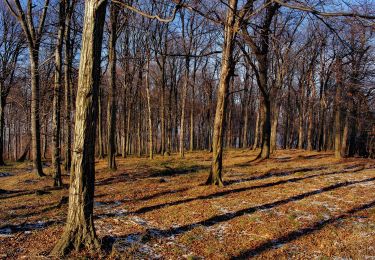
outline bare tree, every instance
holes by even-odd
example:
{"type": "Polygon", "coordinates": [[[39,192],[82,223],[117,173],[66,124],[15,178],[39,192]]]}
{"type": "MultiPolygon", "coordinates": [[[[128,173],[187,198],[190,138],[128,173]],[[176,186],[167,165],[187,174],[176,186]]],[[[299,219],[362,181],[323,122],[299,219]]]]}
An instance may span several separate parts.
{"type": "Polygon", "coordinates": [[[24,45],[24,38],[21,29],[15,20],[4,6],[0,4],[1,11],[0,12],[0,165],[5,165],[3,154],[4,152],[4,139],[5,117],[5,110],[9,93],[15,81],[18,61],[24,45]]]}
{"type": "Polygon", "coordinates": [[[41,159],[40,132],[40,115],[39,111],[40,97],[40,92],[39,61],[39,56],[40,46],[42,38],[48,6],[49,6],[49,0],[45,0],[40,16],[33,13],[33,9],[35,6],[32,0],[27,0],[27,6],[25,11],[19,0],[10,1],[6,0],[7,5],[13,14],[19,21],[23,29],[28,46],[30,59],[31,83],[32,92],[31,103],[31,122],[32,144],[32,148],[34,164],[37,176],[44,176],[41,159]],[[39,22],[37,27],[35,27],[33,19],[37,17],[37,22],[39,22]]]}
{"type": "Polygon", "coordinates": [[[62,186],[61,171],[61,149],[60,145],[61,127],[61,108],[62,86],[62,57],[64,34],[65,30],[66,14],[66,1],[70,0],[62,0],[59,4],[59,14],[56,44],[55,51],[55,77],[54,82],[53,117],[53,145],[52,162],[54,170],[53,174],[54,180],[54,186],[58,187],[62,186]]]}
{"type": "Polygon", "coordinates": [[[83,248],[94,249],[98,249],[100,245],[96,235],[93,220],[94,181],[95,181],[95,142],[97,115],[98,95],[99,84],[102,40],[107,1],[99,0],[86,0],[85,5],[84,26],[83,31],[79,73],[78,82],[78,92],[76,102],[76,115],[74,135],[74,142],[73,157],[70,188],[69,193],[69,205],[67,219],[64,232],[52,251],[51,255],[63,255],[73,248],[78,249],[83,248]]]}

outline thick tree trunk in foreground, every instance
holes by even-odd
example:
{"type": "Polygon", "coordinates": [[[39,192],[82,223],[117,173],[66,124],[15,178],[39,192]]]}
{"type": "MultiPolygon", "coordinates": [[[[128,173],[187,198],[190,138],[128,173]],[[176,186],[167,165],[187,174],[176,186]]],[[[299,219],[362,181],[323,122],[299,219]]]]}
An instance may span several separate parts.
{"type": "Polygon", "coordinates": [[[78,90],[76,102],[76,120],[74,134],[74,144],[69,197],[69,206],[66,224],[63,235],[56,245],[52,252],[52,255],[64,255],[73,248],[77,250],[81,248],[86,248],[91,250],[98,249],[100,245],[95,233],[93,218],[94,185],[95,177],[95,143],[98,97],[98,91],[100,79],[100,67],[103,30],[107,1],[91,0],[85,0],[85,7],[84,25],[82,37],[82,45],[79,72],[78,85],[78,90]]]}
{"type": "Polygon", "coordinates": [[[116,169],[116,163],[115,159],[116,155],[116,144],[115,140],[116,128],[116,91],[116,66],[117,60],[116,53],[117,31],[117,19],[119,11],[118,7],[115,3],[111,3],[110,14],[110,18],[111,30],[109,42],[109,70],[110,78],[109,83],[108,108],[107,119],[108,133],[107,137],[108,137],[107,143],[108,147],[108,156],[107,154],[108,162],[108,168],[112,170],[116,169]]]}
{"type": "Polygon", "coordinates": [[[217,100],[216,112],[215,116],[213,137],[212,144],[213,152],[212,157],[211,170],[206,183],[214,185],[223,186],[222,177],[222,160],[223,148],[224,126],[227,93],[229,88],[230,79],[232,75],[234,66],[233,55],[233,50],[235,43],[235,39],[236,35],[233,29],[235,25],[236,21],[237,0],[230,0],[225,26],[224,43],[222,55],[220,79],[217,100]]]}
{"type": "Polygon", "coordinates": [[[61,102],[62,80],[62,50],[63,40],[65,28],[65,1],[60,1],[59,6],[59,25],[58,29],[57,40],[55,50],[55,77],[54,88],[53,111],[53,122],[52,129],[53,135],[52,139],[53,143],[52,160],[53,170],[54,186],[58,187],[62,187],[61,170],[61,149],[60,145],[61,125],[61,102]]]}

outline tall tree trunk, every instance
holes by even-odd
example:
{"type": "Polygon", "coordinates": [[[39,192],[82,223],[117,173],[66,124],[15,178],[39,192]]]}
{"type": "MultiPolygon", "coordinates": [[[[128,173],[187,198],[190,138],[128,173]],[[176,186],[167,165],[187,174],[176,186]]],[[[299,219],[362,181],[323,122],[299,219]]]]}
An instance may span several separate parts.
{"type": "Polygon", "coordinates": [[[123,102],[122,120],[123,122],[123,134],[122,151],[122,157],[125,158],[126,156],[127,148],[126,150],[127,144],[127,115],[129,112],[127,108],[127,87],[125,86],[123,102]]]}
{"type": "Polygon", "coordinates": [[[341,96],[342,90],[342,82],[343,78],[342,71],[342,62],[341,58],[337,58],[335,66],[336,72],[336,92],[334,102],[335,111],[334,120],[334,137],[335,135],[334,143],[335,157],[338,158],[342,158],[341,151],[341,102],[342,94],[341,96]]]}
{"type": "Polygon", "coordinates": [[[74,141],[73,158],[69,198],[69,204],[66,224],[62,236],[55,246],[51,254],[54,255],[65,255],[70,249],[74,248],[77,250],[82,248],[93,249],[99,249],[100,245],[95,232],[93,217],[94,185],[95,179],[95,143],[98,102],[98,93],[100,78],[100,73],[101,51],[103,31],[107,1],[97,0],[85,0],[85,6],[84,25],[82,37],[82,43],[78,83],[78,90],[76,102],[76,117],[74,135],[74,141]]]}
{"type": "Polygon", "coordinates": [[[315,87],[313,78],[313,74],[311,71],[310,86],[311,90],[310,93],[310,97],[308,111],[308,124],[307,143],[307,149],[310,151],[314,150],[313,149],[313,132],[314,118],[314,114],[315,94],[315,87]]]}
{"type": "Polygon", "coordinates": [[[275,104],[276,103],[274,106],[272,122],[271,133],[271,151],[272,153],[276,151],[277,147],[277,133],[279,114],[280,110],[280,106],[281,104],[275,100],[275,104]]]}
{"type": "Polygon", "coordinates": [[[141,134],[142,120],[142,99],[141,95],[142,81],[142,66],[140,66],[138,76],[138,109],[137,132],[137,145],[138,157],[141,157],[142,153],[142,138],[141,134]]]}
{"type": "Polygon", "coordinates": [[[185,119],[185,108],[186,100],[187,90],[189,83],[189,76],[190,64],[190,60],[188,56],[187,57],[185,60],[185,77],[182,92],[181,101],[182,99],[181,109],[180,128],[180,138],[179,153],[181,158],[184,158],[184,149],[185,141],[184,137],[185,119]]]}
{"type": "Polygon", "coordinates": [[[30,52],[30,58],[31,80],[31,125],[32,147],[32,154],[35,171],[38,177],[45,176],[43,172],[41,154],[40,129],[40,112],[39,108],[40,98],[40,89],[39,66],[39,50],[31,49],[30,52]]]}
{"type": "Polygon", "coordinates": [[[65,1],[60,1],[59,6],[59,24],[56,44],[55,51],[55,77],[54,88],[53,111],[53,120],[52,131],[53,135],[52,140],[53,145],[52,158],[53,171],[54,185],[56,187],[62,187],[61,170],[61,148],[60,144],[61,126],[61,112],[62,78],[62,58],[63,42],[65,27],[65,14],[66,8],[65,1]]]}
{"type": "Polygon", "coordinates": [[[98,102],[98,139],[99,153],[98,155],[99,159],[103,159],[104,157],[104,151],[103,136],[102,115],[102,98],[103,92],[99,85],[98,102]]]}
{"type": "Polygon", "coordinates": [[[252,90],[252,85],[249,92],[249,80],[250,76],[249,71],[249,66],[246,66],[246,71],[244,83],[244,91],[243,110],[243,129],[242,146],[243,148],[247,148],[248,146],[248,128],[249,110],[249,105],[250,97],[252,90]]]}
{"type": "Polygon", "coordinates": [[[304,92],[305,94],[304,88],[304,84],[301,79],[300,87],[301,91],[300,92],[300,98],[299,115],[298,134],[298,149],[303,149],[304,137],[304,92]]]}
{"type": "Polygon", "coordinates": [[[224,42],[221,63],[221,69],[218,93],[217,96],[217,103],[214,123],[213,146],[211,169],[209,176],[206,183],[214,185],[223,186],[222,175],[222,166],[223,144],[225,118],[226,100],[230,82],[234,67],[233,52],[236,34],[233,29],[235,25],[236,21],[237,0],[230,0],[228,8],[226,21],[225,25],[224,42]]]}
{"type": "Polygon", "coordinates": [[[254,143],[252,149],[255,150],[259,145],[259,133],[261,112],[260,113],[261,109],[261,105],[260,103],[261,101],[259,100],[257,113],[256,118],[255,130],[254,139],[254,143]]]}
{"type": "Polygon", "coordinates": [[[147,65],[146,75],[146,79],[145,77],[146,83],[146,91],[147,99],[148,117],[148,121],[149,139],[149,157],[152,161],[153,157],[153,134],[152,115],[151,101],[150,88],[149,74],[150,72],[150,59],[149,55],[150,55],[148,52],[147,62],[146,67],[147,65]]]}
{"type": "Polygon", "coordinates": [[[325,89],[325,85],[321,83],[320,87],[319,104],[319,127],[317,150],[318,152],[323,150],[324,146],[324,133],[325,115],[325,95],[324,97],[325,89]]]}
{"type": "MultiPolygon", "coordinates": [[[[5,165],[4,158],[4,140],[5,122],[5,97],[4,99],[1,95],[0,97],[0,166],[4,166],[5,165]]],[[[3,85],[0,81],[0,93],[3,93],[3,85]]]]}
{"type": "Polygon", "coordinates": [[[112,2],[110,9],[110,19],[111,31],[109,41],[109,72],[110,76],[109,85],[108,104],[107,121],[107,131],[108,133],[107,138],[108,152],[107,156],[108,164],[108,168],[112,170],[116,169],[116,144],[115,140],[116,130],[116,94],[116,68],[117,60],[116,53],[117,31],[117,19],[119,11],[118,5],[112,2]]]}
{"type": "Polygon", "coordinates": [[[264,97],[263,104],[264,115],[264,119],[262,139],[261,156],[262,159],[268,159],[270,156],[271,147],[270,147],[271,127],[271,123],[270,102],[269,97],[264,97]]]}
{"type": "Polygon", "coordinates": [[[347,143],[348,145],[349,128],[349,123],[348,110],[345,116],[344,123],[344,127],[342,136],[341,147],[341,155],[342,157],[346,157],[348,153],[348,149],[347,143]]]}
{"type": "Polygon", "coordinates": [[[64,53],[64,60],[65,64],[64,69],[64,80],[65,94],[64,98],[65,108],[65,125],[64,123],[65,131],[65,171],[70,173],[71,164],[72,156],[72,122],[71,118],[72,106],[72,80],[71,82],[72,65],[73,47],[71,41],[71,24],[72,16],[74,8],[74,2],[70,3],[70,0],[66,0],[66,3],[68,12],[66,15],[66,21],[64,37],[65,50],[64,53]]]}
{"type": "Polygon", "coordinates": [[[194,110],[195,92],[196,77],[197,67],[197,59],[195,59],[194,62],[194,68],[192,84],[192,101],[190,105],[191,106],[190,113],[190,151],[191,153],[194,149],[194,127],[195,123],[194,116],[195,111],[194,110]]]}
{"type": "Polygon", "coordinates": [[[166,138],[165,131],[165,89],[166,85],[165,72],[165,57],[163,57],[162,60],[162,70],[161,75],[162,73],[161,86],[162,90],[161,97],[161,121],[161,153],[163,156],[166,151],[166,147],[165,136],[166,138]]]}

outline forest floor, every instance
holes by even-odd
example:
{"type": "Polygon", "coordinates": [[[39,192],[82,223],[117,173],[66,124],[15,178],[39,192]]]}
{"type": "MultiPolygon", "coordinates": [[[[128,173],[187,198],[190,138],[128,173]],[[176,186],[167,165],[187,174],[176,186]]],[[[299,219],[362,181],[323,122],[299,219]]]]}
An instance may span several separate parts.
{"type": "MultiPolygon", "coordinates": [[[[208,152],[187,153],[184,160],[175,155],[168,157],[157,157],[152,161],[146,158],[117,158],[118,171],[107,171],[105,160],[97,162],[95,201],[94,213],[96,230],[103,247],[102,252],[73,252],[69,257],[74,258],[86,256],[90,258],[177,259],[239,259],[252,257],[263,259],[348,259],[375,259],[375,160],[355,158],[338,160],[330,153],[309,152],[293,150],[279,151],[269,160],[258,163],[249,162],[257,153],[245,150],[227,150],[224,157],[224,188],[213,187],[203,185],[208,175],[211,157],[208,152]]],[[[0,167],[0,259],[24,258],[28,259],[43,258],[50,252],[62,232],[66,216],[68,188],[56,189],[51,187],[52,177],[35,178],[29,162],[0,167]]],[[[64,183],[69,183],[69,176],[64,175],[64,183]]],[[[48,174],[50,169],[46,166],[45,170],[48,174]]]]}

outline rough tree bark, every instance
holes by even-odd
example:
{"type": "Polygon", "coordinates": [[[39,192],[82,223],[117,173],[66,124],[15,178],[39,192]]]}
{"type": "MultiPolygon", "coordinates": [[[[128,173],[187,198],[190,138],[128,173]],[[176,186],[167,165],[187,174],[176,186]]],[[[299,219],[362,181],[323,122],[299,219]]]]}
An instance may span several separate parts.
{"type": "Polygon", "coordinates": [[[211,168],[206,184],[210,184],[214,185],[223,186],[222,175],[222,163],[223,145],[226,102],[231,77],[233,73],[234,66],[233,55],[236,34],[234,30],[235,26],[236,26],[237,0],[229,0],[226,18],[224,37],[224,42],[222,54],[221,67],[220,79],[217,97],[217,103],[214,124],[212,146],[213,150],[211,168]]]}
{"type": "Polygon", "coordinates": [[[55,187],[62,187],[61,170],[61,149],[60,145],[61,125],[61,112],[62,78],[62,57],[63,43],[65,27],[66,1],[62,0],[59,4],[59,19],[58,28],[55,51],[55,75],[54,82],[53,103],[53,107],[52,142],[53,146],[52,157],[53,172],[54,184],[55,187]]]}
{"type": "Polygon", "coordinates": [[[75,1],[66,0],[66,9],[67,9],[65,25],[64,40],[65,49],[64,52],[64,83],[65,93],[64,97],[65,113],[65,125],[64,123],[65,131],[64,141],[65,145],[65,171],[70,173],[71,163],[72,157],[71,153],[72,147],[72,133],[71,135],[72,127],[72,122],[71,118],[72,108],[72,97],[71,99],[72,91],[72,83],[71,79],[72,69],[73,45],[71,41],[71,23],[74,6],[75,1]]]}
{"type": "Polygon", "coordinates": [[[74,132],[74,143],[71,179],[69,194],[69,205],[66,224],[62,236],[55,246],[51,254],[54,255],[64,255],[73,248],[77,249],[84,248],[92,250],[100,247],[95,231],[93,220],[94,183],[95,179],[95,141],[98,103],[98,93],[100,78],[100,71],[101,51],[103,31],[107,1],[99,0],[86,0],[85,5],[84,24],[82,38],[82,43],[78,82],[78,90],[76,102],[76,120],[74,132]]]}
{"type": "Polygon", "coordinates": [[[256,72],[256,76],[259,88],[263,98],[262,107],[263,111],[262,121],[262,125],[261,152],[257,158],[266,159],[270,158],[271,132],[271,109],[270,90],[268,84],[268,75],[269,63],[268,59],[270,43],[270,35],[271,31],[270,29],[273,18],[276,15],[277,11],[280,7],[280,5],[267,0],[266,14],[260,27],[260,36],[259,43],[255,42],[254,38],[250,36],[248,30],[245,28],[242,29],[244,39],[250,47],[256,58],[257,63],[256,65],[243,47],[241,48],[246,58],[256,72]]]}

